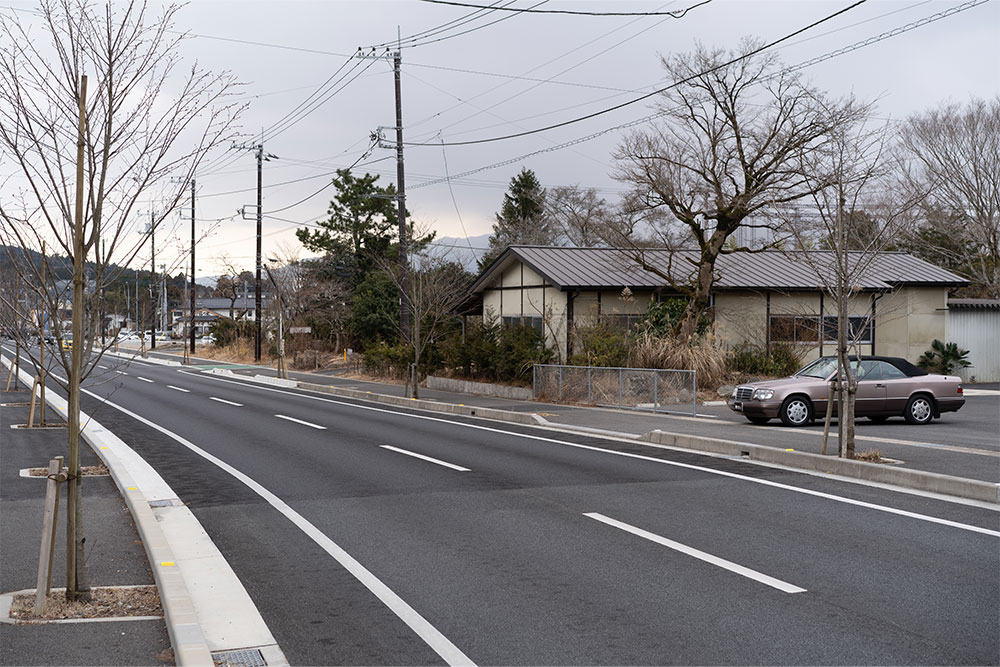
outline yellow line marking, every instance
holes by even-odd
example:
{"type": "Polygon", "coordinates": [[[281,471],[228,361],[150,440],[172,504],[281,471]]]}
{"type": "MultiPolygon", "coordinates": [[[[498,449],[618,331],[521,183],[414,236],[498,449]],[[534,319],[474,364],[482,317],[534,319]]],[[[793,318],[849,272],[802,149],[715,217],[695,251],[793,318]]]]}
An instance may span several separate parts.
{"type": "Polygon", "coordinates": [[[132,487],[127,487],[127,490],[138,490],[136,486],[135,488],[134,486],[132,487]]]}
{"type": "Polygon", "coordinates": [[[175,562],[171,561],[163,561],[159,564],[164,567],[171,566],[175,566],[175,562]]]}

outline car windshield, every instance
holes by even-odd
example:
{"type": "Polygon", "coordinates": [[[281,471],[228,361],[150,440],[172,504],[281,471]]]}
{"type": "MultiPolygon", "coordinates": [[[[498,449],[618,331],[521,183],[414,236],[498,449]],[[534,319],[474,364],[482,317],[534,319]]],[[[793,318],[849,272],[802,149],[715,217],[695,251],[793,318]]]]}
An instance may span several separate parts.
{"type": "Polygon", "coordinates": [[[835,357],[825,357],[819,359],[803,368],[794,375],[797,376],[805,376],[825,379],[835,372],[837,365],[837,361],[835,357]]]}

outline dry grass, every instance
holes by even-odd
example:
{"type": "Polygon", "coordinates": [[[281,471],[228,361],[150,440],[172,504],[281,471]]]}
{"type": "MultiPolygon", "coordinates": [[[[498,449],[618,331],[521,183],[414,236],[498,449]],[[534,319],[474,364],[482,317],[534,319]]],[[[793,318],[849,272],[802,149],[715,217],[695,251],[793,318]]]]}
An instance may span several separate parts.
{"type": "Polygon", "coordinates": [[[658,337],[645,331],[637,338],[634,351],[636,366],[642,368],[687,369],[696,371],[699,387],[716,387],[726,379],[726,353],[718,344],[713,334],[708,334],[686,345],[680,344],[672,337],[658,337]]]}
{"type": "Polygon", "coordinates": [[[34,593],[14,595],[10,611],[11,618],[20,621],[37,621],[79,618],[97,618],[151,616],[162,616],[163,612],[156,587],[152,585],[122,588],[96,587],[91,590],[91,602],[66,602],[64,589],[53,589],[48,596],[45,612],[39,617],[34,614],[34,593]]]}
{"type": "Polygon", "coordinates": [[[875,449],[868,449],[854,454],[854,459],[857,460],[875,463],[882,463],[884,461],[879,450],[875,449]]]}
{"type": "MultiPolygon", "coordinates": [[[[254,341],[247,339],[238,339],[233,343],[223,347],[211,345],[198,349],[197,356],[220,361],[245,364],[254,364],[254,341]]],[[[262,348],[262,364],[269,365],[275,361],[262,348]]]]}
{"type": "MultiPolygon", "coordinates": [[[[109,475],[109,470],[103,465],[91,466],[81,466],[80,471],[83,476],[105,476],[109,475]]],[[[48,468],[31,468],[29,471],[29,475],[35,477],[46,477],[48,474],[48,468]]]]}

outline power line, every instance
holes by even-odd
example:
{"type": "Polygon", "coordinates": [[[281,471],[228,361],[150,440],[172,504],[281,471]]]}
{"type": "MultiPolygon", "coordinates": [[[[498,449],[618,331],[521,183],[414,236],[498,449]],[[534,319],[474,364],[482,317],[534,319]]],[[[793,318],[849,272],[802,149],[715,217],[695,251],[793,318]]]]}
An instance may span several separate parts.
{"type": "MultiPolygon", "coordinates": [[[[495,6],[500,4],[502,0],[497,0],[490,5],[485,7],[481,7],[475,11],[462,16],[434,27],[415,33],[404,38],[398,37],[394,40],[387,41],[373,46],[373,48],[386,48],[400,45],[404,42],[408,43],[421,38],[430,37],[464,25],[473,21],[477,18],[483,18],[497,9],[495,6]]],[[[506,0],[507,5],[513,4],[516,0],[506,0]]]]}
{"type": "MultiPolygon", "coordinates": [[[[601,110],[572,119],[551,125],[522,132],[489,138],[446,143],[445,145],[452,146],[473,145],[500,141],[527,136],[563,127],[597,117],[626,107],[645,100],[688,82],[712,73],[758,54],[847,12],[867,2],[867,0],[858,0],[852,4],[804,27],[728,61],[633,99],[601,110]]],[[[421,146],[438,145],[428,143],[407,143],[412,146],[421,146]]]]}
{"type": "MultiPolygon", "coordinates": [[[[785,69],[775,75],[785,74],[807,68],[825,61],[865,47],[986,3],[991,0],[970,0],[960,5],[934,14],[882,33],[876,36],[813,58],[785,69]]],[[[463,178],[485,171],[518,163],[533,157],[589,141],[614,131],[626,129],[647,123],[665,115],[669,111],[662,111],[647,116],[601,130],[588,135],[553,146],[537,150],[512,158],[466,171],[452,177],[451,180],[463,178]]],[[[411,189],[433,186],[447,181],[447,178],[439,178],[412,185],[411,189]]]]}
{"type": "MultiPolygon", "coordinates": [[[[299,205],[311,199],[324,191],[332,185],[334,181],[331,181],[315,192],[304,198],[294,203],[281,208],[266,212],[267,213],[274,213],[283,211],[299,205]]],[[[373,141],[366,151],[353,162],[353,163],[345,169],[349,171],[359,164],[363,160],[368,157],[377,145],[377,141],[373,141]]]]}
{"type": "MultiPolygon", "coordinates": [[[[705,0],[682,10],[676,10],[672,12],[596,12],[573,10],[539,9],[527,8],[496,7],[495,10],[499,10],[524,13],[555,14],[585,16],[611,16],[620,17],[643,16],[666,16],[677,19],[681,18],[691,10],[711,2],[713,0],[705,0]]],[[[485,9],[482,5],[444,0],[420,0],[427,3],[470,8],[476,8],[485,9]]]]}

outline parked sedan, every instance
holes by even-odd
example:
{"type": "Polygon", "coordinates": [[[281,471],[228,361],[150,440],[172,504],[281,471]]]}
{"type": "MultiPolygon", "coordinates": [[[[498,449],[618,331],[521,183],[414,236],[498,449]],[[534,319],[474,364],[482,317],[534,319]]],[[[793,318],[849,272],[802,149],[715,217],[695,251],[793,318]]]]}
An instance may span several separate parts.
{"type": "MultiPolygon", "coordinates": [[[[850,359],[859,377],[855,405],[856,415],[879,423],[893,416],[902,416],[910,424],[925,424],[945,412],[958,411],[965,403],[960,377],[931,374],[901,358],[874,356],[850,359]]],[[[729,408],[743,415],[752,423],[763,424],[776,417],[788,426],[804,426],[826,413],[831,381],[835,378],[837,367],[836,356],[820,358],[788,378],[737,386],[728,402],[729,408]]],[[[833,414],[838,412],[834,401],[833,414]]]]}

